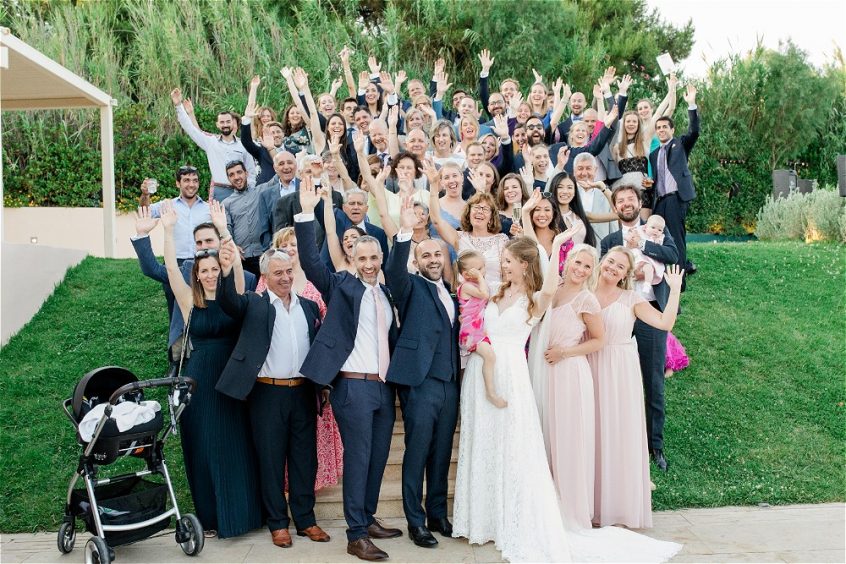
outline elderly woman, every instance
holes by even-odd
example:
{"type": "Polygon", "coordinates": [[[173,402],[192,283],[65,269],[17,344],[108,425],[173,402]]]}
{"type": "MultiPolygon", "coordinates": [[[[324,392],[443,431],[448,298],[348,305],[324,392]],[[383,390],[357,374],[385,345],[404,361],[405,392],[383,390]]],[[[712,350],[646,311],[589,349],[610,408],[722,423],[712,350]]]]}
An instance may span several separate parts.
{"type": "Polygon", "coordinates": [[[595,292],[600,308],[606,335],[606,346],[589,356],[596,390],[595,394],[597,405],[596,492],[593,523],[601,525],[621,525],[637,529],[652,527],[651,498],[643,385],[637,347],[631,336],[636,319],[663,331],[671,331],[677,315],[682,278],[682,274],[676,265],[668,267],[665,277],[670,288],[670,295],[663,313],[655,308],[633,289],[634,256],[626,248],[619,246],[610,249],[599,264],[599,278],[595,292]]]}
{"type": "Polygon", "coordinates": [[[448,120],[441,120],[436,123],[433,129],[431,137],[431,144],[433,149],[430,153],[433,160],[438,167],[442,166],[447,162],[451,161],[463,167],[465,160],[464,155],[456,153],[457,140],[454,127],[448,120]]]}
{"type": "Polygon", "coordinates": [[[427,176],[432,187],[430,194],[430,216],[439,236],[459,254],[464,250],[475,250],[484,256],[486,267],[485,278],[492,293],[496,292],[501,284],[500,257],[509,237],[502,233],[495,198],[489,193],[483,192],[474,194],[468,201],[461,216],[461,231],[457,230],[441,216],[440,201],[437,195],[440,181],[440,176],[433,163],[429,161],[424,163],[424,172],[427,176]]]}

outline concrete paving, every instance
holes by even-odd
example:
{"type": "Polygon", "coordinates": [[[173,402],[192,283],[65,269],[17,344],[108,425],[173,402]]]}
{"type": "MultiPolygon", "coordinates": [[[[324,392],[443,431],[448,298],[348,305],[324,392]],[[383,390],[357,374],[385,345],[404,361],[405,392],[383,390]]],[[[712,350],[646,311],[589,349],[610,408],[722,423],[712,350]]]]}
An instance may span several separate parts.
{"type": "MultiPolygon", "coordinates": [[[[769,507],[732,507],[655,512],[653,529],[645,532],[652,537],[684,544],[684,549],[671,561],[676,562],[846,562],[844,531],[846,527],[846,506],[842,503],[769,507]]],[[[294,546],[289,549],[280,549],[272,545],[267,531],[257,531],[235,539],[207,539],[203,552],[195,559],[185,556],[170,534],[116,549],[116,561],[122,564],[158,562],[360,562],[347,554],[343,521],[334,520],[320,523],[333,538],[329,543],[316,543],[294,536],[294,546]]],[[[391,555],[390,562],[501,562],[500,555],[491,542],[482,546],[469,545],[465,540],[444,538],[436,535],[441,544],[433,550],[415,547],[407,537],[377,542],[378,546],[391,555]]],[[[65,556],[57,551],[55,533],[13,534],[0,536],[0,562],[44,562],[59,563],[82,562],[87,534],[78,534],[75,551],[65,556]]],[[[406,528],[402,519],[388,519],[387,525],[406,528]]]]}

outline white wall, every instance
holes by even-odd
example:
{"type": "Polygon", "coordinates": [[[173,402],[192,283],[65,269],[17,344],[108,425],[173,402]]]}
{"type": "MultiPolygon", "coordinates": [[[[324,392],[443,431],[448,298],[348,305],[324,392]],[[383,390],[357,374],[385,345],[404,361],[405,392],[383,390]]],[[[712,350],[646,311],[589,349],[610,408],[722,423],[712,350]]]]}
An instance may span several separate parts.
{"type": "MultiPolygon", "coordinates": [[[[2,212],[4,216],[5,242],[30,245],[33,237],[37,238],[37,245],[81,250],[98,257],[104,257],[103,214],[102,208],[60,208],[32,207],[30,208],[4,208],[2,212]]],[[[136,257],[129,239],[135,233],[134,224],[134,214],[118,213],[116,220],[116,258],[132,258],[136,257]]],[[[160,256],[163,252],[163,232],[161,227],[157,227],[151,235],[154,252],[160,256]]]]}

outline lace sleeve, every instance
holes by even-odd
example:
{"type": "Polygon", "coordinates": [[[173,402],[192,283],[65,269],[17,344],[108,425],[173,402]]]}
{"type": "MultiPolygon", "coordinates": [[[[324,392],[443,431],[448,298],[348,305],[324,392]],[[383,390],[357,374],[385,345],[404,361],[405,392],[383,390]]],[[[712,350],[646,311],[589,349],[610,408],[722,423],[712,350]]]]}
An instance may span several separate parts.
{"type": "Polygon", "coordinates": [[[578,314],[586,313],[591,314],[597,314],[602,310],[597,299],[594,294],[589,291],[584,290],[574,299],[573,310],[578,314]]]}

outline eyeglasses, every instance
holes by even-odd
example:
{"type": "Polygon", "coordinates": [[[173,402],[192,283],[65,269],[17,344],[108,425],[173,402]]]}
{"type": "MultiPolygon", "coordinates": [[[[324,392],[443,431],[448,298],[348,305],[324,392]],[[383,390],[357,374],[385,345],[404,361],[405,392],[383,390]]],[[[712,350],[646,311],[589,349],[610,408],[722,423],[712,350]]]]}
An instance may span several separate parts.
{"type": "Polygon", "coordinates": [[[219,257],[219,249],[203,249],[195,252],[195,259],[199,259],[211,257],[219,257]]]}
{"type": "Polygon", "coordinates": [[[489,207],[482,205],[475,205],[471,206],[471,211],[478,212],[489,213],[492,211],[489,207]]]}

